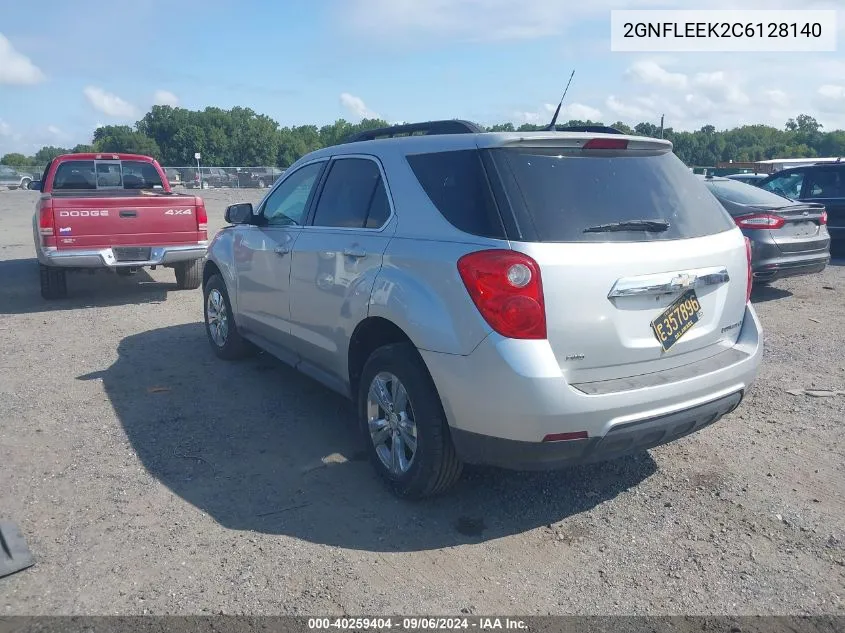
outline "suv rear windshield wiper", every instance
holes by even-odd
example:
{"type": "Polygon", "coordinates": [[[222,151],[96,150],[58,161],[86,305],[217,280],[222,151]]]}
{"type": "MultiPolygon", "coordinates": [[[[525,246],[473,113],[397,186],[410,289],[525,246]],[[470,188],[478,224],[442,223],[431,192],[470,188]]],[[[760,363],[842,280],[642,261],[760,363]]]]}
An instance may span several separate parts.
{"type": "Polygon", "coordinates": [[[584,233],[609,232],[630,231],[659,232],[665,232],[670,226],[669,222],[664,220],[629,220],[631,221],[618,222],[598,225],[589,227],[583,230],[584,233]]]}

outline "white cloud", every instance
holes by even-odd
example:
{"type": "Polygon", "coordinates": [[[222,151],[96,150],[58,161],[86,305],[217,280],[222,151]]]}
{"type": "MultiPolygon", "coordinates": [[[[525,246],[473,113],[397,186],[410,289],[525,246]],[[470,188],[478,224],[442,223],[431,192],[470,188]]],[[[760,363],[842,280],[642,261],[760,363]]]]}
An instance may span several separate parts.
{"type": "MultiPolygon", "coordinates": [[[[603,114],[597,109],[587,105],[579,103],[562,106],[557,123],[564,123],[570,120],[599,120],[603,114]]],[[[542,108],[536,111],[524,111],[514,112],[512,115],[516,122],[537,125],[550,123],[557,106],[552,104],[546,103],[542,108]]]]}
{"type": "Polygon", "coordinates": [[[739,86],[740,81],[737,77],[729,76],[722,70],[713,72],[700,72],[695,75],[693,79],[692,84],[713,99],[735,105],[743,106],[750,104],[750,98],[742,90],[739,86]]]}
{"type": "Polygon", "coordinates": [[[6,122],[0,118],[0,136],[7,137],[12,137],[12,129],[10,125],[6,122]]]}
{"type": "Polygon", "coordinates": [[[0,32],[0,84],[32,85],[44,81],[45,77],[43,72],[27,57],[16,50],[4,35],[0,32]]]}
{"type": "Polygon", "coordinates": [[[378,114],[368,108],[361,98],[345,92],[340,95],[340,103],[352,114],[359,118],[379,118],[378,114]]]}
{"type": "Polygon", "coordinates": [[[606,100],[605,105],[613,114],[624,119],[631,120],[635,120],[638,122],[652,118],[654,115],[653,101],[647,98],[642,98],[640,102],[645,101],[645,108],[638,105],[624,102],[615,96],[611,94],[606,100]]]}
{"type": "Polygon", "coordinates": [[[175,107],[179,105],[179,98],[173,93],[166,90],[157,90],[154,95],[154,105],[163,105],[175,107]]]}
{"type": "Polygon", "coordinates": [[[133,105],[116,95],[109,93],[98,87],[88,86],[83,91],[90,104],[98,111],[108,116],[120,119],[128,119],[136,116],[137,110],[133,105]]]}
{"type": "Polygon", "coordinates": [[[787,94],[783,91],[779,89],[764,90],[765,97],[773,104],[780,107],[785,107],[789,105],[790,100],[787,94]]]}
{"type": "Polygon", "coordinates": [[[630,77],[642,83],[654,86],[682,90],[686,89],[689,83],[689,79],[686,74],[674,72],[669,72],[656,62],[649,60],[641,60],[633,64],[626,72],[626,76],[630,77]]]}
{"type": "Polygon", "coordinates": [[[836,100],[845,100],[845,86],[834,85],[830,84],[826,84],[819,87],[818,94],[825,99],[836,100]]]}
{"type": "Polygon", "coordinates": [[[54,125],[48,125],[47,127],[47,131],[51,134],[57,136],[64,136],[64,134],[61,129],[54,125]]]}

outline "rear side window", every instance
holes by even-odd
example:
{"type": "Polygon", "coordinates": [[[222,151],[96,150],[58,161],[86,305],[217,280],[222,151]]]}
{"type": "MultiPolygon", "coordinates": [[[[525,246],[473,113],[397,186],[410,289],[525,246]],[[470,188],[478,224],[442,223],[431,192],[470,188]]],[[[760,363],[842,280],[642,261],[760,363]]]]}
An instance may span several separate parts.
{"type": "Polygon", "coordinates": [[[327,227],[352,228],[379,228],[387,220],[390,211],[384,186],[378,166],[373,160],[358,158],[342,158],[334,161],[327,177],[315,211],[313,225],[327,227]]]}
{"type": "Polygon", "coordinates": [[[720,180],[705,181],[705,185],[712,191],[717,198],[738,204],[749,205],[770,206],[774,208],[783,207],[792,204],[791,200],[749,184],[725,179],[727,180],[720,180]]]}
{"type": "Polygon", "coordinates": [[[498,209],[486,177],[479,150],[458,150],[443,152],[409,155],[407,159],[417,179],[434,205],[448,222],[461,231],[479,236],[504,239],[505,235],[498,209]]]}
{"type": "Polygon", "coordinates": [[[845,198],[845,169],[839,170],[825,169],[809,170],[806,177],[807,183],[805,197],[826,199],[837,198],[845,198]]]}
{"type": "Polygon", "coordinates": [[[556,148],[497,148],[489,151],[503,178],[503,184],[524,240],[547,242],[620,242],[666,240],[700,237],[729,230],[735,226],[728,213],[697,177],[671,152],[620,152],[605,150],[572,152],[556,148]],[[668,229],[647,231],[627,228],[631,223],[642,225],[646,223],[668,224],[668,229]]]}
{"type": "Polygon", "coordinates": [[[68,161],[61,163],[58,167],[54,178],[53,189],[60,190],[122,189],[126,190],[141,189],[162,189],[163,185],[160,175],[152,164],[144,161],[68,161]]]}

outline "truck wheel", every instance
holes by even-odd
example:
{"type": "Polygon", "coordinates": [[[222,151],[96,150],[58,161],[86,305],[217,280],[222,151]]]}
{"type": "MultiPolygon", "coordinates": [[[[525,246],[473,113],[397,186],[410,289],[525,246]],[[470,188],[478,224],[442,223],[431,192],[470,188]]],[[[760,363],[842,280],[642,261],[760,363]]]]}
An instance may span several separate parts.
{"type": "Polygon", "coordinates": [[[373,352],[365,364],[359,384],[357,405],[360,430],[364,438],[370,458],[376,470],[398,497],[417,499],[443,493],[457,482],[462,472],[462,464],[456,454],[438,393],[418,352],[410,343],[398,343],[381,347],[373,352]]]}
{"type": "Polygon", "coordinates": [[[21,180],[20,185],[20,189],[24,190],[28,190],[30,188],[31,180],[31,179],[26,177],[21,180]]]}
{"type": "Polygon", "coordinates": [[[64,269],[39,264],[41,294],[43,298],[48,300],[65,298],[67,295],[66,272],[64,269]]]}
{"type": "Polygon", "coordinates": [[[202,284],[202,259],[186,262],[178,262],[174,267],[177,285],[178,289],[183,290],[191,290],[199,288],[202,284]]]}
{"type": "Polygon", "coordinates": [[[222,278],[215,274],[208,279],[204,291],[204,317],[208,339],[216,355],[220,358],[226,360],[235,360],[247,357],[255,353],[256,349],[251,343],[241,337],[237,328],[225,284],[222,278]]]}

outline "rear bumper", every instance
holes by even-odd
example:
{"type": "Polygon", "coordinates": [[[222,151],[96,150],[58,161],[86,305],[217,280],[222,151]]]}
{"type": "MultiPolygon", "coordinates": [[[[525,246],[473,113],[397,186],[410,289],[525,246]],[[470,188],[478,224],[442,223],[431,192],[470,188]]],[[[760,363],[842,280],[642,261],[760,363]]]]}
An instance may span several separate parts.
{"type": "Polygon", "coordinates": [[[66,268],[109,268],[159,266],[164,266],[180,262],[201,259],[207,255],[207,241],[194,244],[184,245],[156,246],[151,247],[150,259],[142,261],[118,261],[112,248],[75,250],[39,249],[37,254],[39,262],[45,265],[66,268]]]}
{"type": "Polygon", "coordinates": [[[566,464],[608,459],[667,442],[707,426],[734,408],[757,376],[762,355],[761,326],[753,308],[748,304],[737,344],[703,360],[674,369],[628,378],[571,385],[565,378],[547,341],[515,341],[490,334],[468,357],[420,350],[441,397],[458,453],[464,461],[524,469],[558,467],[566,464]],[[552,442],[542,441],[550,434],[586,432],[588,439],[552,442]]]}
{"type": "Polygon", "coordinates": [[[768,282],[787,277],[818,273],[824,270],[831,258],[828,250],[822,254],[779,256],[753,263],[752,270],[755,281],[768,282]]]}

